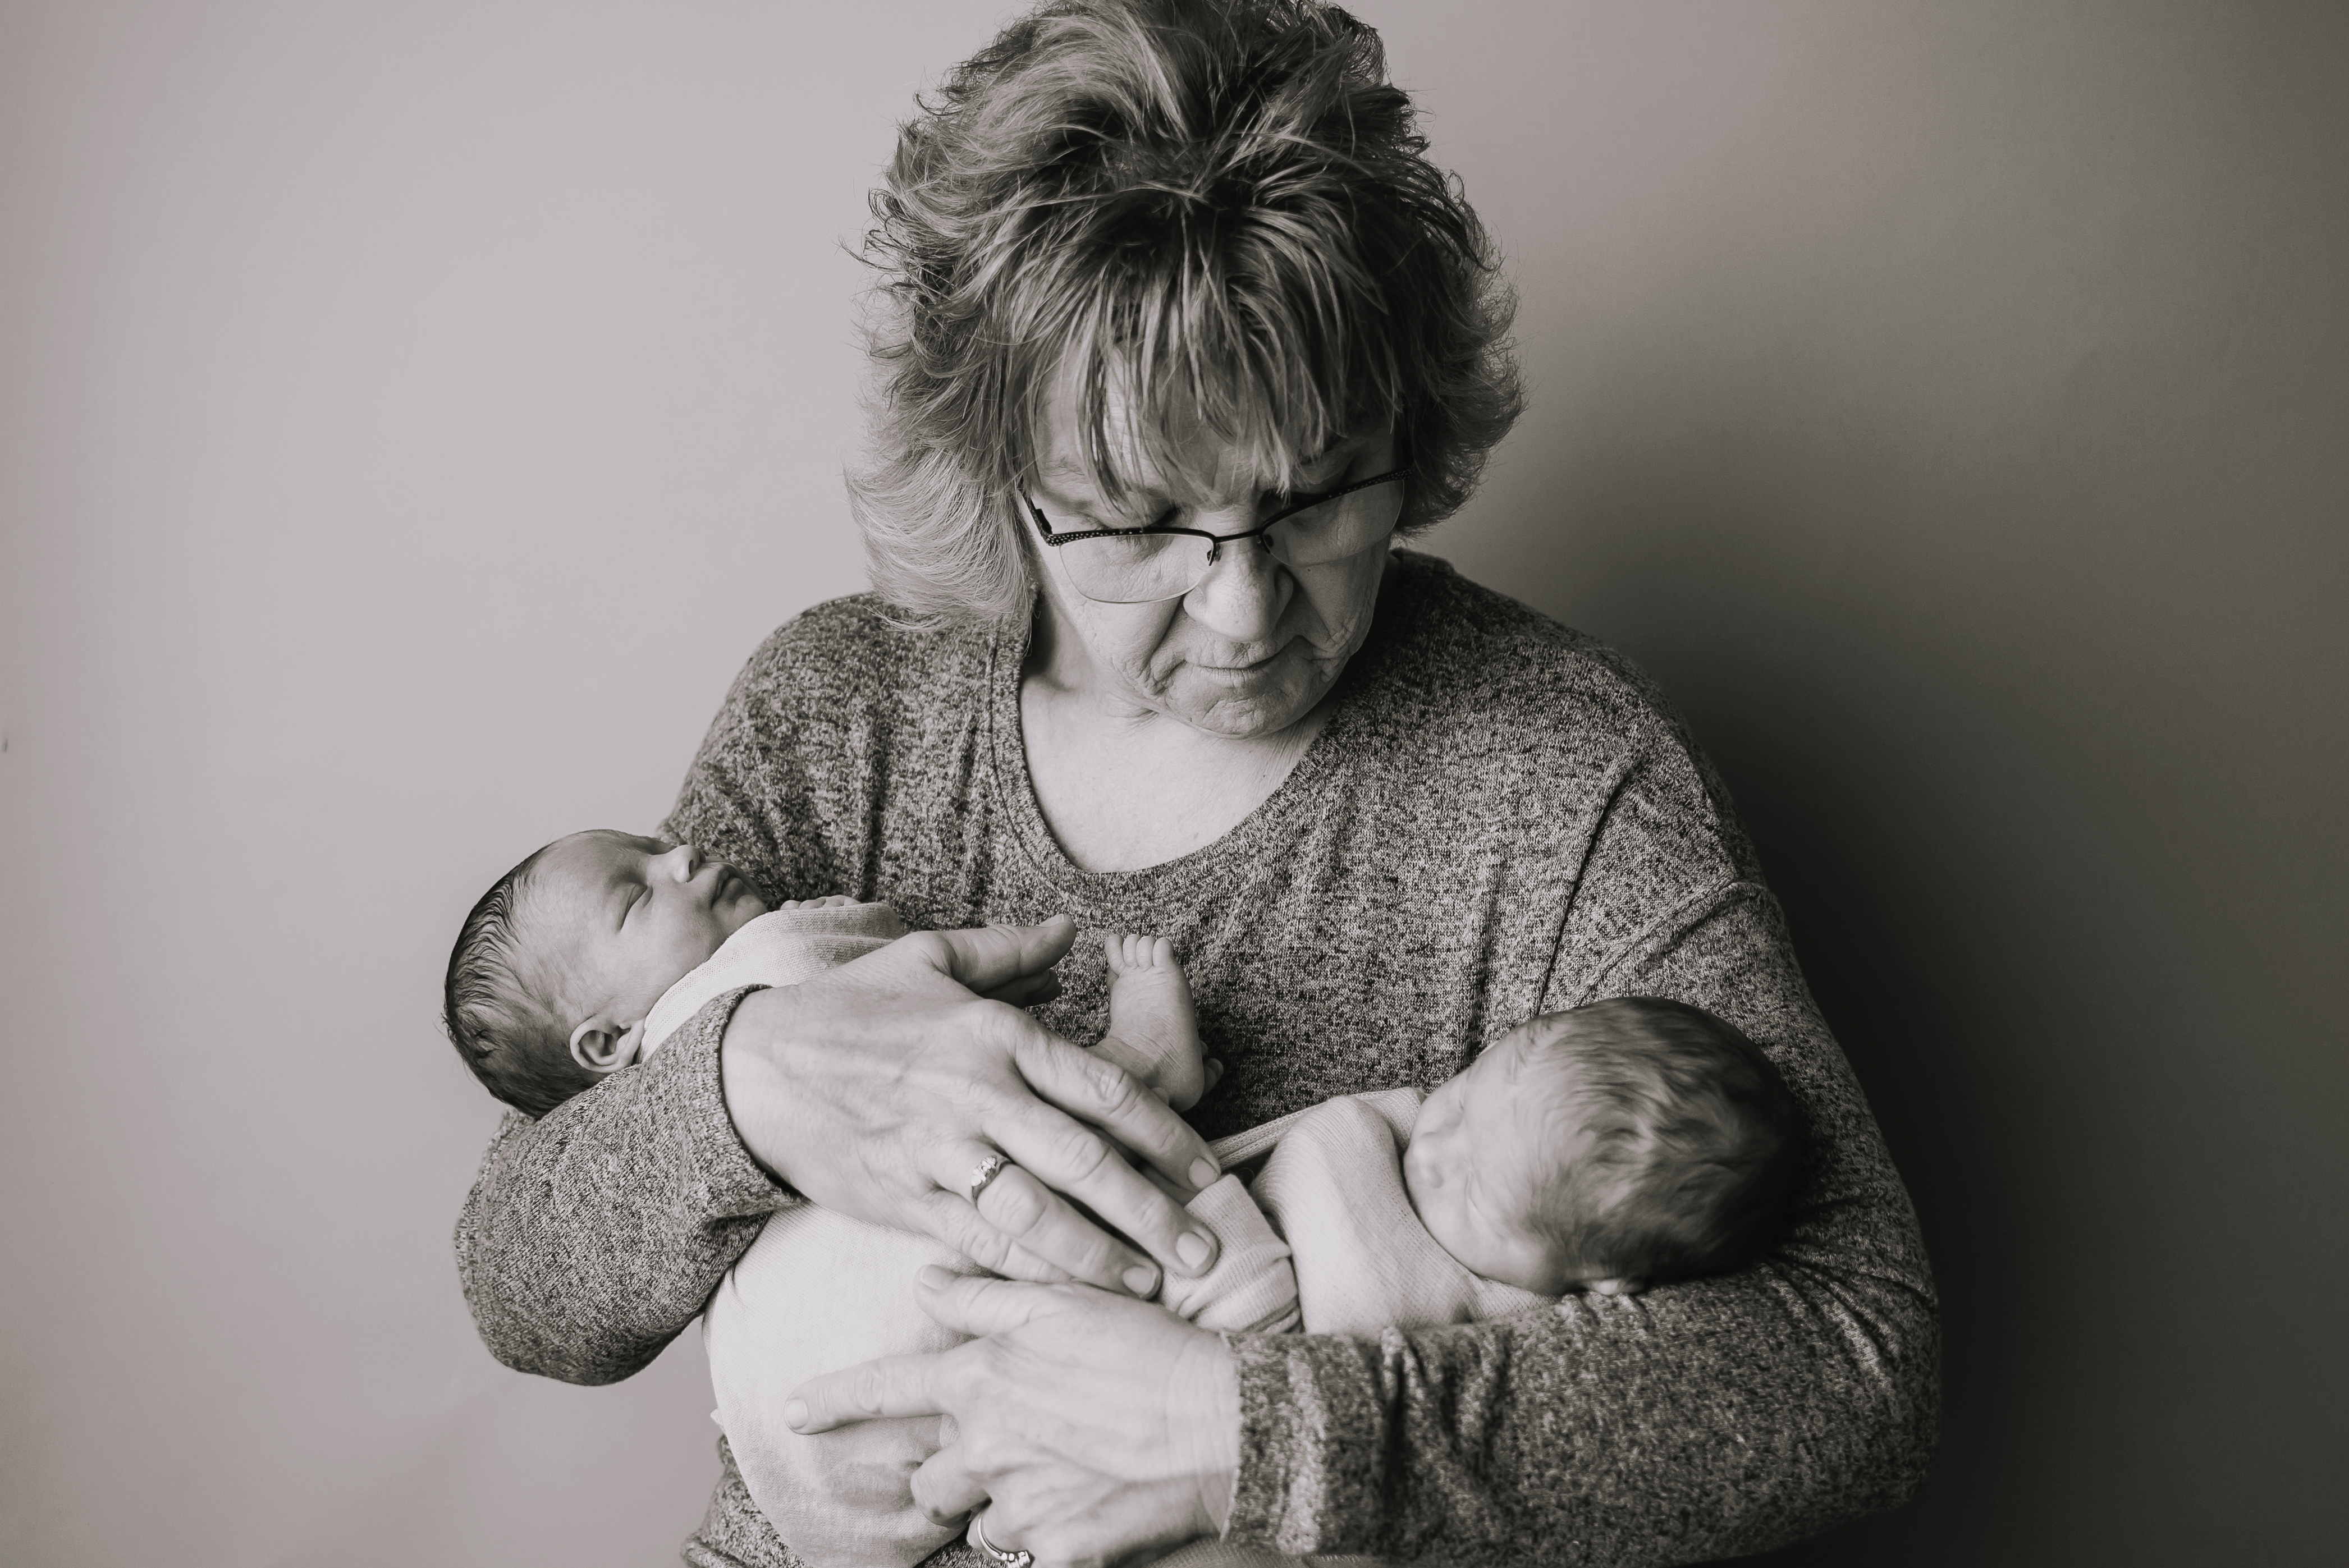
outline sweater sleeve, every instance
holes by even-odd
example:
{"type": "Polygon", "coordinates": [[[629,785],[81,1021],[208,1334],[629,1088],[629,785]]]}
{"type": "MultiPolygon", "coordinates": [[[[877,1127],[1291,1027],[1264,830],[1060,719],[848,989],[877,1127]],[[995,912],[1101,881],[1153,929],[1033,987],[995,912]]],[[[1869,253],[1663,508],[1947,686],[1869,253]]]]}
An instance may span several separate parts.
{"type": "Polygon", "coordinates": [[[1938,1403],[1938,1308],[1914,1213],[1858,1088],[1801,980],[1776,903],[1757,882],[1729,881],[1671,905],[1588,965],[1562,964],[1544,1005],[1555,1008],[1608,995],[1662,995],[1705,1007],[1734,1022],[1772,1056],[1806,1110],[1811,1138],[1805,1176],[1786,1236],[1763,1261],[1734,1274],[1658,1288],[1638,1297],[1577,1296],[1516,1317],[1423,1331],[1388,1329],[1379,1338],[1233,1336],[1243,1404],[1242,1461],[1227,1538],[1288,1552],[1485,1562],[1674,1563],[1749,1554],[1901,1501],[1918,1486],[1935,1438],[1938,1403]]]}
{"type": "Polygon", "coordinates": [[[460,1276],[478,1329],[496,1357],[513,1368],[585,1384],[616,1382],[647,1365],[698,1315],[727,1270],[751,1243],[768,1214],[796,1199],[756,1165],[738,1138],[725,1109],[719,1068],[719,1043],[746,986],[711,1001],[647,1063],[621,1071],[538,1119],[512,1112],[498,1130],[460,1213],[455,1239],[460,1276]]]}

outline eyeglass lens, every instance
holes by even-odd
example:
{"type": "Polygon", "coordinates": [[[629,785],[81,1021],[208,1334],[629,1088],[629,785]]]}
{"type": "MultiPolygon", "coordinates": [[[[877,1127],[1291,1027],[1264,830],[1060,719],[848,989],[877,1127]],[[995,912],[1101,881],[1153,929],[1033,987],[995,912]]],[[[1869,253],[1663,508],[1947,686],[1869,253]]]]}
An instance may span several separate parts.
{"type": "Polygon", "coordinates": [[[1206,577],[1222,550],[1265,547],[1288,566],[1314,566],[1350,557],[1382,542],[1395,527],[1394,493],[1383,487],[1334,497],[1294,512],[1273,523],[1267,532],[1214,541],[1201,533],[1137,531],[1069,541],[1060,552],[1078,591],[1099,603],[1151,603],[1185,594],[1206,577]]]}

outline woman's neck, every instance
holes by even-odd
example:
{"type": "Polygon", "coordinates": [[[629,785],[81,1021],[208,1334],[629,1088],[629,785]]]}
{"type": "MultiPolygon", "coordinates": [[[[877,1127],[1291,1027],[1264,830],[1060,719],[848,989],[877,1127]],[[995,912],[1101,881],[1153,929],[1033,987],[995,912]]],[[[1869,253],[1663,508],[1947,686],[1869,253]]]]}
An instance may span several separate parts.
{"type": "Polygon", "coordinates": [[[1300,719],[1274,733],[1246,737],[1220,735],[1195,728],[1096,682],[1068,678],[1069,671],[1050,659],[1047,630],[1041,624],[1019,679],[1019,713],[1028,771],[1045,823],[1074,865],[1090,872],[1128,872],[1164,863],[1212,844],[1243,821],[1285,782],[1326,723],[1334,702],[1328,695],[1300,719]]]}

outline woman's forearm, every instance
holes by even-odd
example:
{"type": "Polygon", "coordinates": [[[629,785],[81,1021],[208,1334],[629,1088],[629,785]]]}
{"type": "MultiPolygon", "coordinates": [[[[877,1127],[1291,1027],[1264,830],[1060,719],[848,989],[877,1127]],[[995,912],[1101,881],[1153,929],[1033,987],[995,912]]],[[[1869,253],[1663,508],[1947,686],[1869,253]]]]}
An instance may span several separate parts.
{"type": "Polygon", "coordinates": [[[1774,1264],[1741,1277],[1641,1297],[1573,1299],[1552,1313],[1427,1332],[1390,1331],[1377,1342],[1330,1336],[1235,1336],[1242,1406],[1242,1459],[1230,1538],[1289,1553],[1363,1553],[1406,1560],[1433,1553],[1509,1561],[1624,1564],[1695,1562],[1756,1552],[1900,1502],[1920,1481],[1934,1437],[1936,1331],[1931,1304],[1896,1285],[1836,1286],[1774,1264]]]}
{"type": "Polygon", "coordinates": [[[483,1342],[502,1362],[521,1370],[588,1385],[618,1381],[649,1363],[698,1314],[723,1274],[788,1195],[750,1161],[729,1120],[719,1080],[719,1044],[741,992],[713,1001],[645,1065],[621,1072],[535,1122],[510,1117],[485,1156],[456,1230],[456,1251],[463,1289],[483,1342]]]}

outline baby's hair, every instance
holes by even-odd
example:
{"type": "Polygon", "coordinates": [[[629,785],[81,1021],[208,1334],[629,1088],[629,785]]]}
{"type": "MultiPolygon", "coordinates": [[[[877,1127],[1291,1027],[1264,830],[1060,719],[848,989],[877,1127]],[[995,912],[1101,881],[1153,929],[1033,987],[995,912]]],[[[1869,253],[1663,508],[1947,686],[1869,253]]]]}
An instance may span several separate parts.
{"type": "Polygon", "coordinates": [[[1664,998],[1626,997],[1598,1002],[1553,1016],[1526,1054],[1518,1082],[1521,1109],[1554,1156],[1542,1168],[1530,1212],[1537,1235],[1588,1277],[1613,1276],[1661,1283],[1724,1272],[1750,1263],[1772,1243],[1781,1226],[1799,1172],[1805,1134],[1799,1108],[1768,1058],[1736,1028],[1700,1008],[1664,998]],[[1559,1138],[1553,1130],[1563,1120],[1578,1129],[1574,1137],[1559,1138]],[[1544,1072],[1545,1060],[1572,1071],[1544,1072]]]}
{"type": "Polygon", "coordinates": [[[538,850],[500,878],[469,912],[451,954],[444,986],[444,1028],[470,1070],[497,1099],[538,1118],[599,1080],[573,1059],[564,1026],[524,977],[519,906],[531,872],[551,845],[538,850]]]}

